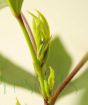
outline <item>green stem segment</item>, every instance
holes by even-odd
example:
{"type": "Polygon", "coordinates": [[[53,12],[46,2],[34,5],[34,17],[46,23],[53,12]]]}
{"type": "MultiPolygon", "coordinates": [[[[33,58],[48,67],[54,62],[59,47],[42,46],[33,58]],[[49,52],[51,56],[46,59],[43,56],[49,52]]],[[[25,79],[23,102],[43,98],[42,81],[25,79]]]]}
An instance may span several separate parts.
{"type": "Polygon", "coordinates": [[[38,61],[34,50],[32,44],[28,33],[26,29],[23,21],[21,15],[15,17],[17,18],[17,19],[23,32],[27,43],[30,50],[33,61],[36,73],[37,73],[38,78],[40,85],[42,94],[44,98],[46,97],[44,87],[44,78],[43,73],[38,61]]]}

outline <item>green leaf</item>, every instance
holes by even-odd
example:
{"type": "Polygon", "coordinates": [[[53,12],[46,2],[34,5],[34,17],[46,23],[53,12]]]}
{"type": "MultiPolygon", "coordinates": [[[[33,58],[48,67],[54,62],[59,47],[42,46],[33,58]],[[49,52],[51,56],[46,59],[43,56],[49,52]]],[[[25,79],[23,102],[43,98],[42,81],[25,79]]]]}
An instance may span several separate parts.
{"type": "Polygon", "coordinates": [[[50,98],[50,93],[49,86],[47,80],[44,80],[44,87],[47,98],[50,98]]]}
{"type": "MultiPolygon", "coordinates": [[[[44,40],[49,40],[50,38],[50,31],[49,26],[47,21],[43,15],[43,14],[38,11],[37,10],[38,16],[35,16],[33,13],[29,12],[29,13],[33,18],[33,22],[32,27],[33,25],[34,36],[36,36],[35,39],[37,41],[36,39],[41,38],[41,42],[43,42],[43,40],[46,41],[44,40]]],[[[39,44],[38,46],[40,46],[39,44]]],[[[40,42],[40,44],[41,44],[41,43],[40,42]]]]}
{"type": "Polygon", "coordinates": [[[42,61],[46,59],[46,56],[48,51],[49,43],[51,41],[46,41],[42,43],[38,51],[38,54],[37,55],[40,62],[42,63],[42,61]]]}
{"type": "Polygon", "coordinates": [[[34,35],[35,43],[36,41],[37,51],[39,49],[41,42],[40,27],[40,22],[38,21],[40,21],[37,16],[36,17],[33,13],[29,12],[29,14],[33,17],[32,22],[33,31],[34,35]]]}
{"type": "Polygon", "coordinates": [[[41,21],[42,21],[46,34],[46,37],[49,38],[50,38],[50,32],[49,25],[45,17],[44,16],[41,12],[37,10],[37,12],[41,21]]]}
{"type": "Polygon", "coordinates": [[[54,71],[51,66],[50,68],[49,66],[50,72],[50,76],[49,74],[48,80],[49,88],[52,90],[54,86],[55,78],[54,71]]]}
{"type": "Polygon", "coordinates": [[[0,53],[0,73],[1,73],[0,77],[0,81],[4,83],[9,84],[12,86],[14,86],[14,90],[15,92],[15,87],[19,87],[18,86],[28,90],[31,91],[36,92],[34,93],[40,94],[39,88],[39,84],[37,80],[36,82],[36,76],[32,75],[30,72],[26,72],[26,69],[24,69],[21,67],[20,67],[12,62],[8,59],[2,55],[0,53]],[[3,80],[2,78],[3,76],[3,80]]]}
{"type": "Polygon", "coordinates": [[[41,36],[40,32],[41,34],[40,28],[39,19],[33,18],[33,25],[32,23],[33,26],[34,36],[37,47],[37,51],[38,50],[41,44],[41,36]]]}
{"type": "Polygon", "coordinates": [[[1,9],[7,6],[7,4],[6,0],[0,0],[0,9],[1,9]]]}
{"type": "Polygon", "coordinates": [[[41,14],[43,13],[41,13],[38,11],[37,10],[38,16],[35,16],[33,13],[29,12],[28,13],[33,17],[32,24],[33,29],[34,37],[36,43],[37,49],[37,57],[40,63],[40,64],[44,64],[45,63],[45,59],[47,56],[46,57],[48,50],[48,48],[50,40],[50,32],[48,23],[44,16],[41,14]]]}
{"type": "Polygon", "coordinates": [[[16,105],[21,105],[18,99],[16,99],[16,105]]]}
{"type": "Polygon", "coordinates": [[[24,0],[6,0],[9,6],[12,11],[16,16],[20,14],[21,9],[23,1],[24,0]]]}

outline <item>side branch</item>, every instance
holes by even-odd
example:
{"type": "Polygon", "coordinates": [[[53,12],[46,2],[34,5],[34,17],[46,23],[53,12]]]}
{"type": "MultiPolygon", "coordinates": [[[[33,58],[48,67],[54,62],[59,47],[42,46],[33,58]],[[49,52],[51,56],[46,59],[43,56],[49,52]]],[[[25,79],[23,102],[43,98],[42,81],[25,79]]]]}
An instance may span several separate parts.
{"type": "Polygon", "coordinates": [[[73,78],[84,64],[87,62],[88,58],[88,52],[87,52],[82,59],[78,64],[67,77],[63,82],[62,84],[55,92],[52,96],[51,98],[50,105],[54,105],[56,101],[56,100],[60,94],[63,90],[73,78]]]}

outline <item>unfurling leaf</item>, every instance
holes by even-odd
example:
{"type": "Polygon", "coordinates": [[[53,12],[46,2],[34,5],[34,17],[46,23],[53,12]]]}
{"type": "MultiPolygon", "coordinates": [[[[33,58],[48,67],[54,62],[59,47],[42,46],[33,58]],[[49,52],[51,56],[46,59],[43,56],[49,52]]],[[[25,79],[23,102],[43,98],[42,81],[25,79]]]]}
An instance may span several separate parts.
{"type": "Polygon", "coordinates": [[[36,16],[36,18],[33,18],[32,24],[34,33],[34,38],[36,43],[37,49],[38,50],[40,46],[41,42],[41,34],[39,37],[40,31],[40,27],[39,20],[36,16]]]}
{"type": "Polygon", "coordinates": [[[16,99],[16,105],[21,105],[18,99],[16,99]]]}
{"type": "Polygon", "coordinates": [[[49,86],[47,80],[44,80],[44,87],[47,98],[50,98],[50,93],[49,86]]]}
{"type": "Polygon", "coordinates": [[[42,61],[42,59],[45,60],[47,56],[46,56],[48,51],[49,43],[49,41],[45,41],[47,42],[42,43],[39,49],[37,54],[39,61],[42,61]]]}
{"type": "Polygon", "coordinates": [[[6,0],[8,4],[8,5],[12,11],[16,16],[20,14],[21,9],[23,1],[24,0],[6,0]]]}
{"type": "Polygon", "coordinates": [[[52,67],[49,67],[50,71],[50,76],[49,74],[48,80],[49,88],[52,90],[54,86],[55,78],[54,69],[53,71],[52,67]]]}
{"type": "Polygon", "coordinates": [[[38,16],[35,16],[33,13],[29,12],[29,14],[33,17],[32,24],[33,29],[34,37],[36,43],[37,49],[37,57],[41,64],[44,63],[48,50],[49,46],[50,38],[50,31],[48,23],[44,16],[41,14],[43,13],[41,13],[38,11],[37,10],[38,16]]]}
{"type": "Polygon", "coordinates": [[[0,0],[0,9],[1,9],[7,6],[7,4],[6,0],[0,0]]]}
{"type": "Polygon", "coordinates": [[[45,30],[45,35],[46,33],[45,37],[48,39],[50,39],[50,31],[48,23],[46,19],[43,15],[42,13],[37,10],[37,12],[41,21],[42,21],[42,24],[45,30]]]}

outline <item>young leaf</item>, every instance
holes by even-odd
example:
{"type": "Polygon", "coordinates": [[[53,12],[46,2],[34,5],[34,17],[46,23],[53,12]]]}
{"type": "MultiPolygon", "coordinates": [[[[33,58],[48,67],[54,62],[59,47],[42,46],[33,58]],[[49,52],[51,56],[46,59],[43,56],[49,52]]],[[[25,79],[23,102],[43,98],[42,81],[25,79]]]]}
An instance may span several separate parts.
{"type": "MultiPolygon", "coordinates": [[[[35,16],[33,13],[29,12],[29,14],[33,17],[33,24],[32,25],[33,26],[34,36],[36,36],[35,40],[37,41],[36,39],[41,38],[41,40],[40,41],[42,42],[43,40],[45,41],[45,40],[50,40],[50,29],[49,28],[48,22],[46,21],[45,17],[42,15],[42,13],[39,12],[39,11],[36,12],[38,13],[38,16],[35,16]],[[35,27],[37,27],[35,28],[35,27]]],[[[40,44],[41,44],[41,43],[40,44]]],[[[40,46],[40,45],[39,46],[40,46]]]]}
{"type": "Polygon", "coordinates": [[[6,0],[9,6],[12,11],[16,16],[20,14],[21,9],[23,1],[24,0],[6,0]]]}
{"type": "Polygon", "coordinates": [[[36,43],[37,49],[37,57],[40,63],[40,64],[44,64],[45,62],[45,61],[44,57],[45,59],[48,51],[48,48],[50,40],[50,32],[48,23],[43,15],[38,11],[37,10],[38,16],[35,16],[33,13],[29,12],[29,13],[33,18],[32,25],[33,29],[34,37],[36,43]]]}
{"type": "Polygon", "coordinates": [[[40,62],[42,63],[42,59],[43,60],[46,58],[47,52],[48,51],[49,41],[46,41],[42,43],[38,51],[37,56],[40,62]]]}
{"type": "Polygon", "coordinates": [[[21,105],[18,99],[16,99],[16,105],[21,105]]]}
{"type": "Polygon", "coordinates": [[[49,66],[50,72],[50,76],[49,74],[48,80],[49,88],[52,90],[54,86],[54,81],[55,83],[54,79],[55,79],[54,71],[51,66],[50,68],[49,66]]]}
{"type": "Polygon", "coordinates": [[[47,80],[44,80],[44,87],[47,98],[50,98],[50,92],[47,80]]]}
{"type": "Polygon", "coordinates": [[[35,19],[33,20],[33,24],[34,36],[36,43],[37,47],[37,51],[38,50],[41,44],[41,36],[40,32],[41,34],[40,28],[39,19],[35,19]],[[35,23],[34,24],[34,22],[35,22],[35,23]],[[36,28],[35,29],[35,27],[36,27],[36,28]]]}
{"type": "Polygon", "coordinates": [[[40,19],[42,22],[46,33],[46,37],[49,38],[50,38],[50,31],[48,23],[46,19],[43,14],[39,11],[37,9],[38,16],[39,14],[40,19]]]}
{"type": "Polygon", "coordinates": [[[7,6],[7,4],[6,0],[0,0],[0,9],[1,9],[7,6]]]}
{"type": "Polygon", "coordinates": [[[37,51],[39,49],[41,42],[40,30],[40,26],[39,23],[40,25],[39,21],[40,21],[37,16],[36,17],[33,13],[29,12],[29,14],[33,17],[32,22],[33,31],[34,35],[35,43],[36,41],[37,51]]]}

